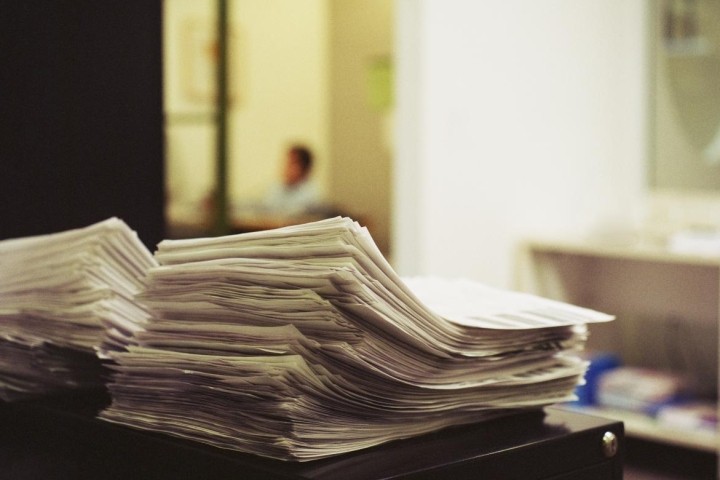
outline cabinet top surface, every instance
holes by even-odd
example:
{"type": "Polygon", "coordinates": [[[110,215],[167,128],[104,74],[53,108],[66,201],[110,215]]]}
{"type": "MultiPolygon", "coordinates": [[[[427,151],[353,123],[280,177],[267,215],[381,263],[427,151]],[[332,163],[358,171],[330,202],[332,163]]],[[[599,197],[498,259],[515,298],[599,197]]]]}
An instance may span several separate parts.
{"type": "Polygon", "coordinates": [[[716,267],[720,267],[720,255],[681,251],[677,251],[660,242],[641,239],[615,240],[606,241],[602,239],[580,238],[533,238],[524,242],[524,248],[533,253],[549,253],[579,255],[595,257],[650,261],[716,267]]]}

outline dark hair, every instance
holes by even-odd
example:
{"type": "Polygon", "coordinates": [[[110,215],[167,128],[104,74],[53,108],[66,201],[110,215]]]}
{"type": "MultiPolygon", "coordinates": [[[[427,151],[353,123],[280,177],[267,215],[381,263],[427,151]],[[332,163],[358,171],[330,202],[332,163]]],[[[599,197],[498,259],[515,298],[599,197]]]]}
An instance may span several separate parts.
{"type": "Polygon", "coordinates": [[[311,170],[313,162],[313,155],[311,151],[306,147],[302,145],[295,145],[290,148],[290,153],[294,154],[297,159],[302,167],[304,172],[308,172],[311,170]]]}

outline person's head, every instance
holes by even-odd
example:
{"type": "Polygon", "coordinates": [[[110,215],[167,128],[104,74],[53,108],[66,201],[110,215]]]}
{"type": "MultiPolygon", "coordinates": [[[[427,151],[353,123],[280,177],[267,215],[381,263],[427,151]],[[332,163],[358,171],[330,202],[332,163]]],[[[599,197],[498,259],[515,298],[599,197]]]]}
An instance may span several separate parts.
{"type": "Polygon", "coordinates": [[[309,176],[312,168],[313,156],[311,152],[307,147],[300,145],[294,145],[287,151],[287,158],[284,166],[283,177],[284,183],[289,186],[295,185],[306,180],[309,176]]]}

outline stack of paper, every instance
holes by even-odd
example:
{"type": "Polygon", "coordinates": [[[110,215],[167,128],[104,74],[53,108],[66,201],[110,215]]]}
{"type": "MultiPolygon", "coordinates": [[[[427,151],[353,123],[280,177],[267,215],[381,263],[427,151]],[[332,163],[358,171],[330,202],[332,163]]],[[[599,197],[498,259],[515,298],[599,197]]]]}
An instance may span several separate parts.
{"type": "Polygon", "coordinates": [[[172,434],[223,447],[281,459],[312,460],[454,425],[469,423],[521,409],[536,408],[570,399],[587,366],[574,353],[586,340],[586,322],[611,320],[611,316],[527,295],[491,289],[472,282],[399,278],[378,250],[366,229],[344,217],[297,226],[226,237],[161,242],[155,256],[161,265],[148,271],[147,290],[140,297],[154,315],[127,350],[110,354],[117,363],[110,389],[114,402],[99,416],[109,421],[172,434]]]}
{"type": "Polygon", "coordinates": [[[135,296],[143,287],[143,279],[149,267],[157,265],[150,252],[127,225],[116,217],[84,228],[45,235],[0,241],[0,364],[0,398],[8,400],[54,391],[60,388],[76,388],[98,384],[103,381],[98,352],[125,346],[132,341],[132,333],[148,320],[148,313],[136,303],[135,296]]]}
{"type": "Polygon", "coordinates": [[[107,372],[95,353],[60,347],[39,339],[19,338],[9,339],[5,337],[0,339],[0,400],[12,401],[65,391],[84,391],[100,388],[106,382],[107,372]]]}

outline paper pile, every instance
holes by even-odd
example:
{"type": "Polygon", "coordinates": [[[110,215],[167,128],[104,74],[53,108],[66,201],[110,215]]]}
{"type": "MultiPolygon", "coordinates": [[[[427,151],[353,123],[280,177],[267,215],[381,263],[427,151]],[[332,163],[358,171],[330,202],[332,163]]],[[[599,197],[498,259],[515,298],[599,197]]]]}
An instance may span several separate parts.
{"type": "Polygon", "coordinates": [[[127,350],[109,353],[117,363],[111,384],[112,405],[99,415],[105,420],[180,436],[222,447],[281,459],[312,460],[460,424],[478,421],[519,409],[536,408],[570,399],[587,366],[573,352],[584,345],[587,322],[611,320],[608,315],[522,294],[496,290],[465,281],[449,282],[436,279],[400,279],[383,257],[365,229],[345,217],[267,231],[225,237],[161,242],[155,256],[161,266],[150,269],[141,300],[154,316],[134,337],[127,350]]]}
{"type": "Polygon", "coordinates": [[[103,382],[101,364],[96,352],[125,346],[131,342],[132,333],[148,320],[148,313],[136,303],[134,296],[143,289],[143,279],[147,270],[156,263],[152,255],[125,223],[115,217],[87,227],[58,233],[0,241],[0,399],[11,400],[64,389],[97,386],[103,382]]]}

